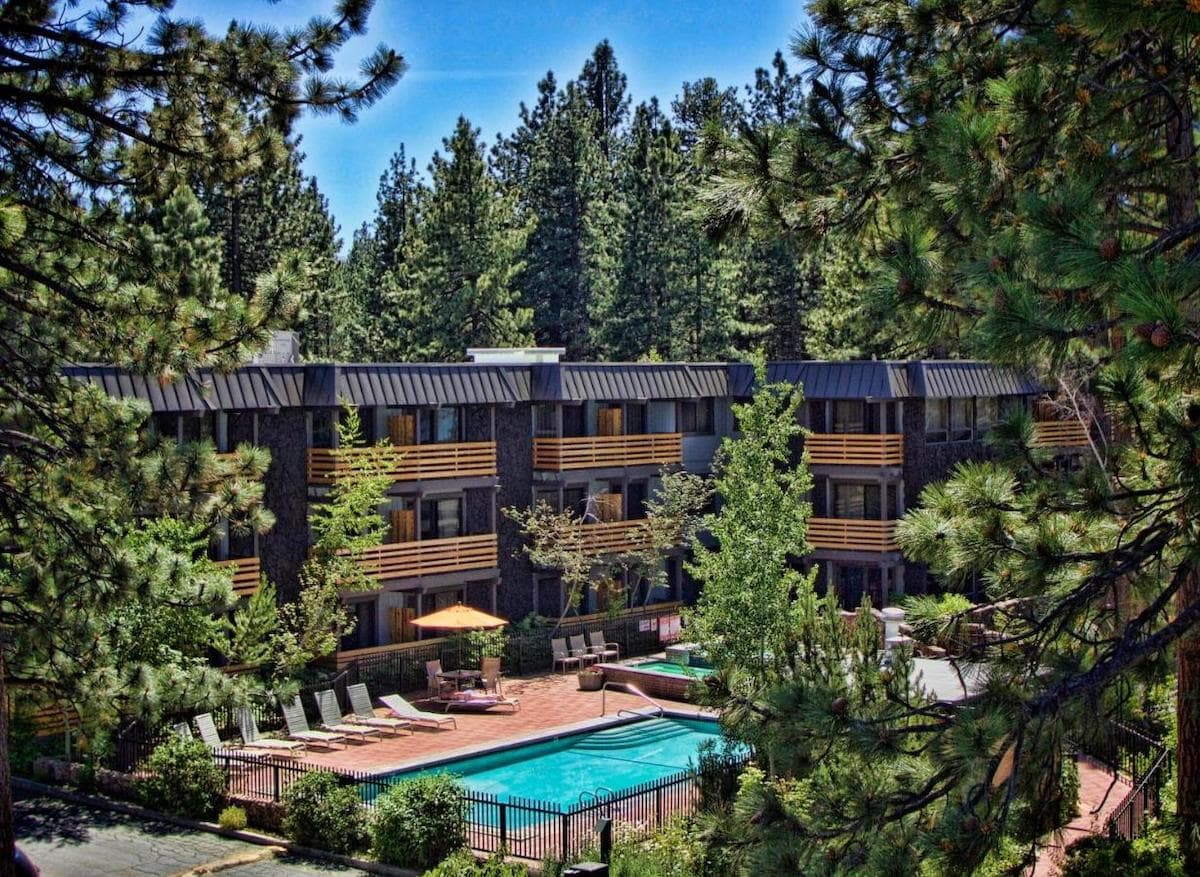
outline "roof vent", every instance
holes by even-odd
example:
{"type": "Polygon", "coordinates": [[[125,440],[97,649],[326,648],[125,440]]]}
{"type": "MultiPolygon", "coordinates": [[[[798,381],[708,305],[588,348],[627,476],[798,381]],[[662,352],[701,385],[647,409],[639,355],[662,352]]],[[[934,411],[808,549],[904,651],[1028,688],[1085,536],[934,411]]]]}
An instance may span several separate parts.
{"type": "Polygon", "coordinates": [[[558,363],[561,356],[565,354],[565,347],[514,347],[512,348],[467,348],[466,355],[471,361],[478,364],[501,365],[525,365],[551,363],[558,363]]]}

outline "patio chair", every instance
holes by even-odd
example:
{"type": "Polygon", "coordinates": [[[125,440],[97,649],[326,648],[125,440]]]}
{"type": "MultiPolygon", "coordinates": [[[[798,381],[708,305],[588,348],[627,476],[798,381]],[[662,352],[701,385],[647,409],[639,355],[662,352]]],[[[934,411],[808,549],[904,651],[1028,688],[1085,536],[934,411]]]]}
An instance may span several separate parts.
{"type": "Polygon", "coordinates": [[[493,692],[498,695],[502,695],[502,689],[500,677],[500,668],[501,662],[499,657],[483,657],[481,663],[481,669],[483,689],[486,692],[493,692]]]}
{"type": "MultiPolygon", "coordinates": [[[[398,694],[380,696],[379,701],[395,715],[416,724],[425,724],[440,728],[447,725],[457,728],[456,720],[453,716],[441,715],[418,709],[398,694]]],[[[365,684],[362,687],[365,693],[365,684]]]]}
{"type": "Polygon", "coordinates": [[[281,703],[281,708],[288,731],[289,739],[303,742],[310,745],[318,745],[332,750],[334,743],[341,743],[345,746],[346,736],[340,733],[313,730],[309,727],[299,695],[287,703],[281,703]]]}
{"type": "Polygon", "coordinates": [[[378,740],[382,738],[382,729],[363,724],[344,723],[336,692],[332,689],[316,692],[315,696],[320,716],[320,728],[325,731],[346,735],[347,740],[355,740],[361,742],[372,742],[372,738],[378,740]]]}
{"type": "Polygon", "coordinates": [[[584,666],[596,663],[600,660],[600,656],[590,650],[586,643],[582,634],[569,636],[570,651],[570,655],[579,658],[584,666]]]}
{"type": "Polygon", "coordinates": [[[600,656],[602,661],[615,660],[619,660],[619,644],[615,642],[605,642],[603,631],[596,630],[586,632],[587,641],[590,648],[593,653],[600,656]]]}
{"type": "MultiPolygon", "coordinates": [[[[261,737],[253,712],[246,708],[240,708],[237,713],[243,748],[261,750],[264,754],[275,753],[292,757],[305,754],[306,746],[304,742],[261,737]]],[[[211,713],[196,715],[194,720],[202,740],[214,751],[225,748],[229,745],[221,741],[211,713]]]]}
{"type": "Polygon", "coordinates": [[[569,652],[565,639],[560,638],[550,640],[554,664],[555,666],[562,665],[564,673],[572,664],[577,668],[582,665],[582,659],[569,652]]]}
{"type": "Polygon", "coordinates": [[[180,722],[172,725],[171,731],[180,738],[187,741],[191,741],[193,738],[189,725],[185,722],[180,722]]]}
{"type": "Polygon", "coordinates": [[[376,716],[365,684],[361,683],[346,687],[353,712],[348,721],[390,731],[393,735],[397,735],[401,729],[406,729],[412,734],[411,721],[406,719],[376,716]]]}
{"type": "Polygon", "coordinates": [[[456,686],[447,680],[440,679],[438,675],[443,672],[440,660],[431,660],[426,662],[426,668],[428,689],[428,693],[431,698],[435,698],[440,697],[445,690],[456,691],[456,686]]]}

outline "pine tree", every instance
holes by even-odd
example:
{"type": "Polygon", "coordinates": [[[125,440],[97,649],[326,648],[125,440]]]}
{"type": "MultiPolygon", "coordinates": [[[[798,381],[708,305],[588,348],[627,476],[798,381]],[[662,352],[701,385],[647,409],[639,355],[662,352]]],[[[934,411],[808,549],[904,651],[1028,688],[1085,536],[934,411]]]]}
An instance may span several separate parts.
{"type": "Polygon", "coordinates": [[[620,70],[613,50],[608,40],[604,40],[595,47],[591,58],[585,64],[577,83],[579,95],[591,111],[594,135],[604,158],[610,163],[614,160],[620,129],[628,115],[630,99],[627,93],[627,78],[620,70]]]}
{"type": "Polygon", "coordinates": [[[1185,870],[1200,870],[1200,649],[1196,649],[1200,586],[1191,545],[1196,463],[1195,313],[1198,174],[1195,143],[1197,15],[1185,6],[1075,2],[1004,7],[977,1],[921,10],[899,0],[813,4],[813,30],[794,45],[812,85],[804,116],[759,154],[780,174],[745,173],[729,165],[709,196],[715,225],[769,216],[784,232],[815,240],[835,231],[884,239],[877,264],[879,300],[896,318],[889,330],[917,349],[937,344],[1039,372],[1089,426],[1096,406],[1103,406],[1110,429],[1076,470],[1066,472],[1032,442],[1034,424],[1019,416],[998,431],[1003,461],[963,468],[946,486],[931,489],[900,529],[901,545],[951,587],[981,577],[989,605],[1016,600],[1002,616],[1006,643],[976,653],[988,666],[989,687],[982,697],[939,718],[928,746],[945,786],[913,778],[878,822],[900,827],[920,805],[941,807],[937,830],[919,830],[946,871],[973,868],[1001,842],[1014,806],[1044,814],[1048,791],[1024,778],[1046,776],[1053,793],[1069,737],[1094,731],[1097,715],[1121,717],[1157,659],[1177,661],[1177,814],[1185,870]]]}
{"type": "Polygon", "coordinates": [[[488,168],[478,129],[461,116],[452,136],[443,141],[447,156],[435,155],[430,167],[431,189],[421,208],[422,222],[406,240],[396,276],[406,359],[454,360],[463,357],[465,348],[522,345],[530,341],[531,312],[519,306],[514,280],[523,267],[519,259],[530,229],[518,223],[513,197],[504,194],[488,168]]]}
{"type": "MultiPolygon", "coordinates": [[[[58,698],[77,706],[91,722],[105,715],[112,690],[131,684],[125,704],[147,706],[164,690],[113,660],[118,641],[104,625],[113,611],[162,584],[163,565],[138,563],[130,541],[140,528],[149,453],[145,407],[117,400],[62,374],[66,363],[106,361],[169,380],[196,366],[235,366],[262,345],[269,330],[288,317],[301,282],[286,266],[258,277],[249,295],[233,296],[220,279],[219,244],[209,235],[201,206],[184,183],[236,180],[251,172],[264,155],[280,158],[289,123],[306,108],[352,116],[379,98],[403,71],[403,59],[384,47],[365,61],[363,81],[330,81],[321,75],[347,40],[364,30],[370,3],[344,0],[337,16],[284,32],[239,24],[214,37],[197,25],[158,18],[146,34],[144,10],[165,14],[170,4],[7,4],[0,12],[0,67],[6,86],[0,98],[0,146],[5,170],[0,186],[0,280],[5,290],[0,340],[6,353],[0,392],[0,524],[1,686],[20,685],[24,700],[58,698]]],[[[6,709],[0,709],[0,877],[14,872],[6,709]]],[[[201,496],[204,486],[186,483],[177,492],[201,496]]]]}

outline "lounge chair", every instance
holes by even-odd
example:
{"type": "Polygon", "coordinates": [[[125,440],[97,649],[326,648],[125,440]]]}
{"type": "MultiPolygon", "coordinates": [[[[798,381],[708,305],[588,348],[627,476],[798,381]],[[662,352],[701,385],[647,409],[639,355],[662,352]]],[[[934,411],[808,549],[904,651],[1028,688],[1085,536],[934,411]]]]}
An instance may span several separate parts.
{"type": "Polygon", "coordinates": [[[287,726],[289,739],[303,742],[310,745],[317,745],[332,749],[334,743],[341,743],[345,746],[346,736],[340,733],[320,731],[310,729],[299,696],[287,703],[281,703],[281,709],[287,726]]]}
{"type": "Polygon", "coordinates": [[[585,641],[583,635],[575,635],[569,637],[570,651],[571,656],[579,658],[584,666],[596,663],[600,660],[600,656],[590,650],[585,641]]]}
{"type": "Polygon", "coordinates": [[[588,631],[586,634],[588,645],[593,653],[599,655],[602,661],[615,660],[619,660],[619,644],[615,642],[605,642],[603,631],[588,631]]]}
{"type": "Polygon", "coordinates": [[[582,665],[582,660],[578,657],[571,654],[567,647],[566,639],[550,639],[553,656],[554,665],[557,666],[561,664],[564,672],[572,665],[579,667],[582,665]]]}
{"type": "Polygon", "coordinates": [[[361,683],[346,687],[353,712],[347,719],[351,722],[390,731],[394,735],[398,734],[401,729],[406,729],[412,734],[411,721],[406,719],[376,716],[365,684],[361,683]]]}
{"type": "Polygon", "coordinates": [[[439,728],[449,724],[456,728],[456,720],[453,716],[441,715],[418,709],[398,694],[380,696],[379,701],[395,715],[401,718],[417,724],[428,724],[439,728]]]}
{"type": "MultiPolygon", "coordinates": [[[[263,754],[275,753],[292,757],[305,754],[307,748],[303,742],[270,738],[264,738],[260,735],[254,715],[249,709],[243,708],[237,710],[243,748],[261,750],[263,754]]],[[[225,748],[229,745],[221,741],[211,714],[205,713],[196,716],[194,721],[202,739],[212,750],[217,751],[225,748]]]]}
{"type": "Polygon", "coordinates": [[[372,742],[372,738],[377,740],[382,738],[382,729],[364,724],[349,723],[344,722],[336,694],[333,689],[316,692],[316,700],[320,716],[320,728],[325,731],[346,735],[347,740],[356,740],[360,742],[372,742]]]}
{"type": "Polygon", "coordinates": [[[438,699],[438,703],[442,704],[447,713],[451,708],[485,711],[494,707],[509,706],[514,713],[520,710],[519,700],[515,698],[505,698],[494,695],[484,694],[474,690],[465,690],[448,695],[438,699]]]}

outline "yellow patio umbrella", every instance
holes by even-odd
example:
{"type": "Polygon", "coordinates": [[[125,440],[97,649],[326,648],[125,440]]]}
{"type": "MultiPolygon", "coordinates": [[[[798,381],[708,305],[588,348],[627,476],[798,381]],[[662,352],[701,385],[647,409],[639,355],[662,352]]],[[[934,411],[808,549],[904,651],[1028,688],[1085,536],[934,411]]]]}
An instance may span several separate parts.
{"type": "Polygon", "coordinates": [[[468,630],[498,628],[508,624],[506,620],[459,603],[459,604],[440,610],[413,620],[412,624],[419,627],[452,630],[468,630]]]}

